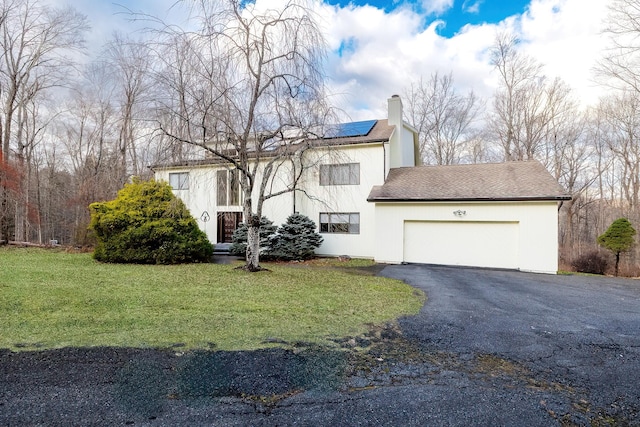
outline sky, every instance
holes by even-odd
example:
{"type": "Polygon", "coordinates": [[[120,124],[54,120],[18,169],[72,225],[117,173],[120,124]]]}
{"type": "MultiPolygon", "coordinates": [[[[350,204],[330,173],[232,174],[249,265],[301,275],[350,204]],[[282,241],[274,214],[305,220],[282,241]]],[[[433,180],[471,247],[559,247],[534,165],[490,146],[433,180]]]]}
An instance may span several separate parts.
{"type": "MultiPolygon", "coordinates": [[[[489,62],[488,51],[499,32],[510,31],[520,38],[523,52],[532,56],[545,66],[545,74],[552,78],[560,77],[573,87],[577,97],[584,106],[594,104],[603,91],[594,83],[593,69],[604,48],[606,39],[601,33],[610,0],[313,0],[330,50],[325,70],[333,104],[343,110],[352,120],[366,120],[386,117],[386,102],[391,95],[405,93],[410,84],[422,78],[427,79],[434,73],[452,74],[457,89],[463,94],[471,90],[484,99],[490,99],[497,85],[497,77],[489,62]]],[[[171,20],[179,20],[186,16],[173,6],[176,0],[49,0],[57,4],[69,4],[88,16],[92,29],[87,39],[90,50],[97,52],[116,30],[131,34],[140,23],[131,22],[125,8],[171,20]]],[[[272,5],[286,0],[254,0],[272,5]]]]}

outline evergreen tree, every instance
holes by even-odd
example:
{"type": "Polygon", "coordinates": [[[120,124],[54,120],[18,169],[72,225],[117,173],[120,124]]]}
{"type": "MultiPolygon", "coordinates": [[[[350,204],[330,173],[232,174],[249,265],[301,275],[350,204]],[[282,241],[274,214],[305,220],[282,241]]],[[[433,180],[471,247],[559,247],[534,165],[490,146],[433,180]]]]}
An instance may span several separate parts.
{"type": "MultiPolygon", "coordinates": [[[[234,232],[232,238],[232,244],[229,250],[229,254],[244,258],[246,253],[248,234],[248,228],[246,223],[241,223],[234,232]]],[[[260,229],[259,233],[260,239],[260,256],[268,259],[269,251],[269,239],[276,232],[277,228],[270,219],[263,216],[260,221],[260,229]]]]}
{"type": "Polygon", "coordinates": [[[198,225],[182,201],[174,196],[169,185],[163,182],[134,180],[131,184],[127,184],[119,191],[116,200],[90,204],[91,218],[90,228],[96,233],[97,241],[93,256],[97,261],[115,263],[170,264],[208,261],[213,252],[213,245],[209,242],[205,233],[199,229],[198,225]]]}
{"type": "Polygon", "coordinates": [[[597,243],[601,246],[611,251],[615,256],[615,276],[618,276],[618,270],[620,254],[629,250],[634,244],[634,236],[637,232],[626,218],[619,218],[613,222],[604,234],[600,235],[597,239],[597,243]]]}
{"type": "Polygon", "coordinates": [[[324,240],[316,231],[316,224],[310,219],[304,215],[296,213],[289,216],[286,223],[281,225],[276,234],[271,238],[270,249],[270,256],[274,258],[285,260],[304,260],[309,259],[315,256],[315,249],[319,247],[324,240]]]}

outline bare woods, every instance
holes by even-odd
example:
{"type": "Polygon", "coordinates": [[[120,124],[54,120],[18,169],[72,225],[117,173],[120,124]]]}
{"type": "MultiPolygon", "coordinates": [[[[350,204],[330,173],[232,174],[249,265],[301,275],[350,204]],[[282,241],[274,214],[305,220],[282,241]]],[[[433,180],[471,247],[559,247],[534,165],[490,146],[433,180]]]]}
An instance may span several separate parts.
{"type": "MultiPolygon", "coordinates": [[[[252,4],[235,0],[178,2],[176,6],[190,9],[193,19],[184,30],[149,16],[136,16],[150,25],[147,31],[113,35],[100,52],[88,52],[84,41],[91,30],[87,19],[70,7],[61,8],[44,0],[0,0],[0,240],[45,244],[53,240],[70,245],[90,245],[88,204],[114,198],[118,189],[133,176],[149,177],[151,163],[183,161],[211,150],[210,155],[224,156],[226,144],[245,151],[267,131],[281,133],[292,127],[309,130],[335,118],[324,81],[323,60],[327,53],[324,39],[306,6],[291,1],[278,10],[260,11],[252,4]],[[215,149],[211,141],[223,141],[215,149]]],[[[420,149],[425,163],[440,164],[540,160],[574,198],[560,206],[560,264],[567,269],[575,258],[598,248],[596,240],[616,218],[627,217],[636,228],[640,227],[640,8],[639,0],[612,0],[601,32],[609,47],[593,72],[594,81],[608,89],[596,105],[586,106],[568,83],[545,73],[545,65],[523,52],[525,42],[508,33],[497,33],[489,57],[499,84],[490,100],[457,89],[454,75],[445,69],[409,81],[403,93],[406,117],[420,132],[420,149]]],[[[640,251],[637,247],[621,260],[621,274],[636,275],[640,272],[640,251]]],[[[248,172],[239,178],[249,192],[252,178],[249,162],[240,152],[237,168],[248,172]]],[[[247,208],[247,213],[258,214],[259,210],[247,208]]]]}

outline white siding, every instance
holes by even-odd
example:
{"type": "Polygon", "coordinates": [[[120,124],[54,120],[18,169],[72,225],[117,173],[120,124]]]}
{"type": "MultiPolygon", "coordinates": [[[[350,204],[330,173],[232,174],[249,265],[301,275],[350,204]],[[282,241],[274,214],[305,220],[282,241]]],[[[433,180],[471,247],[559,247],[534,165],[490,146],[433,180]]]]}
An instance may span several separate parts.
{"type": "MultiPolygon", "coordinates": [[[[468,223],[479,225],[483,223],[508,223],[517,225],[517,247],[514,251],[517,255],[516,268],[526,271],[556,273],[558,252],[557,233],[557,202],[497,202],[483,203],[479,202],[457,203],[376,203],[376,226],[375,259],[379,262],[393,263],[410,262],[405,257],[406,246],[405,223],[413,221],[439,222],[448,227],[447,233],[453,233],[450,240],[462,242],[470,246],[468,252],[482,254],[482,250],[493,251],[491,242],[483,246],[482,239],[466,238],[469,227],[456,227],[452,225],[468,223]],[[465,211],[464,215],[456,216],[454,211],[465,211]]],[[[442,250],[434,260],[442,264],[458,264],[450,242],[444,242],[439,246],[442,250]]],[[[506,236],[515,236],[512,230],[502,229],[499,233],[506,233],[503,237],[507,245],[513,245],[513,239],[506,236]]],[[[493,266],[482,264],[485,255],[478,255],[478,261],[472,265],[493,266]]],[[[409,252],[415,245],[409,236],[409,252]]],[[[493,238],[501,238],[497,233],[493,238]]]]}
{"type": "MultiPolygon", "coordinates": [[[[263,214],[277,225],[284,223],[289,215],[296,211],[309,217],[319,226],[319,217],[321,212],[347,212],[360,213],[360,234],[348,234],[322,233],[324,240],[322,245],[316,252],[321,255],[339,256],[344,254],[354,257],[374,258],[375,226],[375,205],[366,201],[371,188],[384,182],[384,150],[381,143],[313,150],[306,153],[304,163],[313,167],[308,169],[298,185],[305,192],[285,193],[264,202],[263,214]],[[319,167],[322,164],[360,163],[360,185],[338,185],[320,186],[319,167]]],[[[175,194],[183,200],[211,241],[216,244],[217,236],[217,225],[216,216],[218,211],[241,211],[240,206],[216,206],[216,172],[224,166],[205,166],[189,168],[177,168],[169,170],[156,170],[156,179],[168,181],[169,173],[188,171],[190,175],[190,190],[174,190],[175,194]],[[208,212],[210,219],[207,223],[200,219],[204,211],[208,212]]],[[[276,176],[269,185],[269,191],[276,192],[287,188],[293,180],[291,166],[285,163],[278,168],[276,176]]],[[[258,193],[257,187],[252,198],[257,201],[258,193]]]]}
{"type": "Polygon", "coordinates": [[[215,176],[215,172],[211,173],[211,169],[195,168],[177,168],[169,170],[159,170],[155,171],[155,178],[156,180],[169,182],[169,173],[189,172],[189,188],[184,190],[174,190],[174,194],[182,200],[196,220],[199,226],[207,235],[210,241],[215,243],[216,231],[216,206],[215,189],[216,183],[215,176]],[[208,221],[203,220],[207,218],[208,213],[208,221]]]}
{"type": "Polygon", "coordinates": [[[381,143],[373,144],[348,146],[323,150],[318,150],[312,154],[314,164],[360,163],[360,185],[338,185],[320,186],[319,167],[309,170],[301,184],[307,193],[296,193],[296,210],[312,219],[319,226],[320,212],[349,213],[360,213],[360,234],[349,234],[321,233],[324,239],[323,245],[315,252],[321,255],[328,255],[332,256],[347,255],[354,257],[374,258],[375,228],[375,206],[366,200],[372,187],[376,185],[381,185],[384,181],[384,151],[381,143]]]}

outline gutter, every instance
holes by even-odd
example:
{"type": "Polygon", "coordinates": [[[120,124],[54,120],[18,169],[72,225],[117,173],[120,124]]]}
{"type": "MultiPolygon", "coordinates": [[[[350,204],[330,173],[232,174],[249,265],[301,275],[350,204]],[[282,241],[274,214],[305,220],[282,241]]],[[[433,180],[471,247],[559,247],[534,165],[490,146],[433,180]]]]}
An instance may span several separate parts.
{"type": "Polygon", "coordinates": [[[367,198],[367,202],[381,203],[384,202],[392,203],[409,202],[500,202],[502,201],[507,202],[530,201],[560,201],[571,200],[571,196],[541,196],[539,197],[510,197],[482,198],[446,198],[430,199],[408,198],[367,198]]]}

